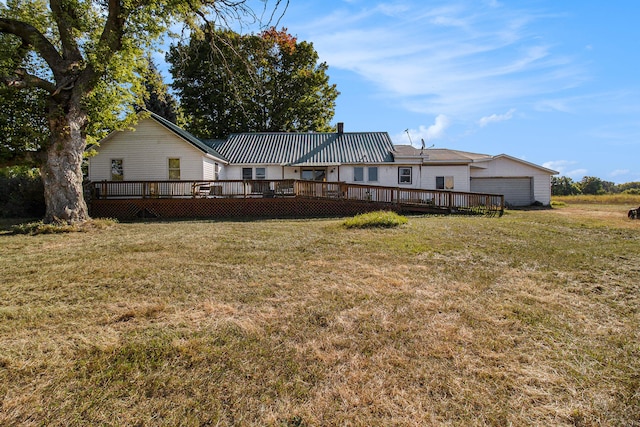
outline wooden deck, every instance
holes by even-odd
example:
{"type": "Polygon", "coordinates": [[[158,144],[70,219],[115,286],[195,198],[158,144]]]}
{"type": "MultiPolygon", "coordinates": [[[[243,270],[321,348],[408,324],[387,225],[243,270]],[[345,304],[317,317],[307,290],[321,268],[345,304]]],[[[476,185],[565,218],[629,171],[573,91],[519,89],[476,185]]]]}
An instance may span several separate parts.
{"type": "Polygon", "coordinates": [[[88,184],[90,205],[94,216],[111,216],[123,219],[139,217],[202,217],[239,216],[275,217],[310,216],[343,215],[380,209],[386,209],[402,212],[449,213],[453,214],[502,215],[504,211],[504,197],[499,195],[433,190],[424,190],[342,183],[295,180],[226,180],[222,181],[111,181],[92,182],[88,184]]]}

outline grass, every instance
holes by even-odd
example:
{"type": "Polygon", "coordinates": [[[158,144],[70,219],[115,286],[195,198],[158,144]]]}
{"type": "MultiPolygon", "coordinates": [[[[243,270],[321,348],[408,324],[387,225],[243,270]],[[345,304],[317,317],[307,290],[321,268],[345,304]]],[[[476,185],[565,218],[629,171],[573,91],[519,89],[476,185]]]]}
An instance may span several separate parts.
{"type": "Polygon", "coordinates": [[[404,216],[400,215],[395,212],[389,211],[375,211],[354,216],[354,217],[346,219],[342,224],[347,228],[391,228],[406,224],[409,220],[404,216]]]}
{"type": "Polygon", "coordinates": [[[621,194],[588,195],[558,196],[553,196],[552,201],[577,204],[593,204],[616,205],[629,205],[629,208],[634,207],[634,208],[640,206],[640,195],[626,194],[621,193],[621,194]]]}
{"type": "Polygon", "coordinates": [[[626,219],[627,206],[567,204],[559,209],[507,212],[502,218],[417,216],[398,228],[344,229],[341,219],[220,222],[121,223],[83,233],[24,235],[0,234],[0,425],[253,425],[257,426],[382,425],[504,426],[509,425],[640,426],[640,292],[638,254],[640,222],[626,219]]]}

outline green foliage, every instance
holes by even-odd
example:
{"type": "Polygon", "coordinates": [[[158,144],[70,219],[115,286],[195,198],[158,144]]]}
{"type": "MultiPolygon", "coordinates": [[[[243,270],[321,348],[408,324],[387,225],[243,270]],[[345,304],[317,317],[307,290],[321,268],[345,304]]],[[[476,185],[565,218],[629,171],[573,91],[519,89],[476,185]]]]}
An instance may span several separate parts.
{"type": "Polygon", "coordinates": [[[587,194],[592,195],[605,193],[605,184],[608,188],[612,188],[611,187],[610,183],[606,182],[599,178],[590,176],[586,176],[577,184],[582,194],[587,194]]]}
{"type": "Polygon", "coordinates": [[[45,206],[42,181],[38,173],[28,169],[15,167],[17,168],[6,168],[0,169],[0,211],[0,217],[10,218],[9,217],[33,218],[42,217],[45,211],[45,206]]]}
{"type": "Polygon", "coordinates": [[[409,220],[405,217],[391,211],[377,211],[363,214],[357,215],[344,221],[343,225],[347,228],[391,228],[406,224],[409,220]]]}
{"type": "Polygon", "coordinates": [[[242,36],[232,31],[219,30],[201,37],[195,33],[187,44],[180,43],[172,47],[167,59],[171,65],[170,70],[174,78],[173,86],[179,94],[183,111],[189,118],[188,130],[198,136],[205,138],[225,138],[232,133],[252,131],[257,132],[329,131],[335,108],[335,101],[339,93],[334,85],[329,84],[326,63],[318,63],[318,55],[311,43],[298,40],[283,30],[272,28],[261,33],[242,36]]]}
{"type": "Polygon", "coordinates": [[[575,182],[571,178],[563,176],[559,177],[552,176],[551,181],[551,185],[552,195],[559,196],[579,194],[580,190],[575,182]]]}
{"type": "Polygon", "coordinates": [[[168,90],[168,86],[164,83],[161,75],[151,57],[147,57],[148,65],[147,70],[144,76],[144,85],[145,89],[144,102],[144,108],[176,124],[178,119],[178,104],[176,100],[168,90]]]}

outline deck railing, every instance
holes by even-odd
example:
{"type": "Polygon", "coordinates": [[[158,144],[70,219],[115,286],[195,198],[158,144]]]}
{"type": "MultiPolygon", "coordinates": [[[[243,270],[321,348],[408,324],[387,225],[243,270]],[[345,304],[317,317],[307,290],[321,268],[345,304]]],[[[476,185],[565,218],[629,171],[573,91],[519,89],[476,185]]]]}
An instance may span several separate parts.
{"type": "Polygon", "coordinates": [[[451,212],[464,212],[490,214],[501,214],[504,210],[504,196],[500,195],[436,190],[409,189],[336,182],[324,182],[297,180],[220,180],[216,181],[107,181],[93,182],[89,184],[92,198],[99,199],[164,198],[255,198],[284,197],[305,197],[396,204],[401,204],[405,210],[447,210],[451,212]]]}

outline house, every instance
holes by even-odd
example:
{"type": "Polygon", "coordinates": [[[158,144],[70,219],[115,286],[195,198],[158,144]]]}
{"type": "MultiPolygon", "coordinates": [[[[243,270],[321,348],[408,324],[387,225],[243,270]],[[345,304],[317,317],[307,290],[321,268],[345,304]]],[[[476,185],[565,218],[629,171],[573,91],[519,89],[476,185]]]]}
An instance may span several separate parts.
{"type": "Polygon", "coordinates": [[[98,154],[89,160],[89,180],[94,181],[235,180],[270,180],[295,179],[350,183],[402,188],[504,194],[506,204],[514,206],[528,206],[535,202],[549,206],[551,199],[551,176],[558,172],[503,154],[495,156],[445,149],[421,149],[406,145],[393,145],[387,132],[345,132],[341,122],[336,133],[244,133],[231,135],[225,140],[203,141],[151,112],[138,123],[135,130],[114,132],[101,142],[98,154]]]}
{"type": "Polygon", "coordinates": [[[197,138],[174,124],[151,112],[148,117],[141,119],[136,125],[135,130],[126,130],[113,132],[100,141],[97,155],[89,158],[89,167],[88,178],[92,181],[121,181],[186,180],[218,180],[223,166],[228,163],[220,154],[197,138]]]}

